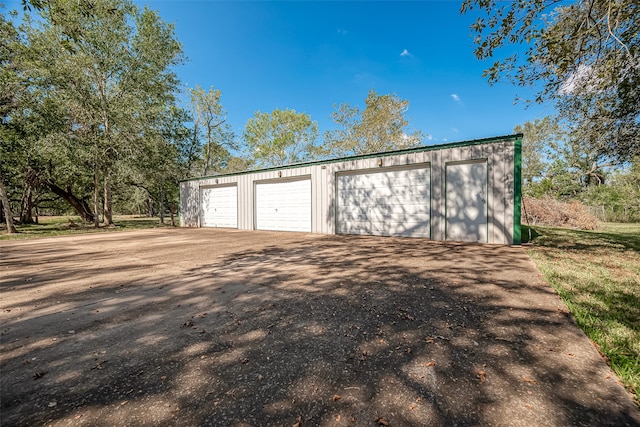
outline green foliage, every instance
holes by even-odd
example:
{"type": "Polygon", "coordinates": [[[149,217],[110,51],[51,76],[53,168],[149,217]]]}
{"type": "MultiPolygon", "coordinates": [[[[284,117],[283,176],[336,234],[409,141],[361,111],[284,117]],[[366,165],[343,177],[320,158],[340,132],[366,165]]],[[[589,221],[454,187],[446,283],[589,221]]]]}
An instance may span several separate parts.
{"type": "Polygon", "coordinates": [[[592,207],[592,213],[604,221],[629,222],[640,222],[640,158],[636,158],[632,164],[626,169],[616,170],[611,176],[607,185],[595,186],[591,187],[581,195],[582,202],[592,207]]]}
{"type": "MultiPolygon", "coordinates": [[[[19,108],[14,108],[6,121],[12,130],[12,142],[23,147],[17,163],[37,175],[31,186],[77,195],[86,202],[92,192],[95,204],[95,218],[104,203],[105,221],[111,222],[112,190],[120,191],[143,175],[164,188],[166,182],[174,182],[174,197],[177,202],[177,180],[181,174],[177,163],[183,156],[183,126],[175,122],[185,119],[184,115],[174,113],[178,79],[172,68],[182,62],[182,47],[176,40],[173,27],[162,21],[157,13],[145,8],[141,10],[128,0],[99,0],[88,2],[57,0],[48,2],[28,2],[41,15],[37,19],[26,13],[19,34],[19,65],[13,73],[27,90],[21,95],[19,108]]],[[[13,170],[13,181],[27,183],[25,171],[13,170]]]]}
{"type": "MultiPolygon", "coordinates": [[[[68,216],[40,216],[38,224],[24,224],[17,226],[17,233],[9,235],[0,233],[0,241],[5,240],[20,240],[45,237],[85,234],[103,232],[128,231],[142,229],[165,227],[157,217],[152,217],[122,216],[116,217],[117,226],[104,226],[99,228],[95,228],[86,223],[82,222],[81,217],[70,215],[68,216]]],[[[2,229],[2,225],[0,225],[0,230],[2,229]]]]}
{"type": "Polygon", "coordinates": [[[422,132],[416,130],[410,133],[407,132],[408,121],[405,117],[410,101],[401,99],[394,94],[379,95],[372,88],[366,98],[364,111],[347,103],[339,105],[332,114],[332,120],[341,127],[337,130],[325,132],[325,143],[322,152],[325,156],[333,156],[337,157],[387,151],[418,146],[423,138],[422,132]]]}
{"type": "Polygon", "coordinates": [[[583,231],[545,227],[532,227],[533,246],[528,251],[548,283],[558,292],[583,331],[596,343],[626,387],[635,395],[636,400],[640,402],[640,225],[607,224],[598,232],[583,231]]]}
{"type": "Polygon", "coordinates": [[[247,157],[253,159],[258,167],[268,167],[285,165],[310,160],[314,157],[316,150],[315,143],[318,136],[318,124],[307,114],[288,109],[284,110],[277,109],[269,113],[256,112],[253,118],[249,119],[245,127],[244,138],[248,152],[247,157]]]}
{"type": "Polygon", "coordinates": [[[237,150],[238,146],[235,140],[235,136],[230,124],[226,122],[226,113],[221,104],[221,91],[212,87],[207,91],[198,86],[190,91],[190,106],[193,123],[194,140],[202,147],[203,155],[199,163],[199,172],[204,176],[214,173],[220,173],[225,169],[231,157],[230,150],[237,150]]]}
{"type": "Polygon", "coordinates": [[[462,14],[476,8],[482,12],[470,29],[475,34],[476,56],[484,60],[496,56],[503,47],[513,44],[528,46],[524,55],[513,54],[497,60],[484,73],[491,84],[504,77],[517,85],[541,87],[535,101],[554,100],[563,118],[573,123],[581,141],[587,144],[597,155],[611,158],[618,162],[628,161],[640,152],[640,41],[637,30],[640,26],[640,11],[635,0],[592,0],[561,2],[553,0],[526,0],[514,2],[500,2],[496,0],[464,0],[461,10],[462,14]]]}
{"type": "Polygon", "coordinates": [[[562,138],[562,134],[559,123],[551,117],[548,116],[541,119],[537,119],[533,122],[526,121],[523,125],[517,125],[514,129],[514,133],[523,133],[522,156],[522,176],[524,185],[531,184],[535,181],[545,176],[548,168],[547,159],[549,155],[549,149],[551,145],[555,144],[558,139],[562,138]]]}

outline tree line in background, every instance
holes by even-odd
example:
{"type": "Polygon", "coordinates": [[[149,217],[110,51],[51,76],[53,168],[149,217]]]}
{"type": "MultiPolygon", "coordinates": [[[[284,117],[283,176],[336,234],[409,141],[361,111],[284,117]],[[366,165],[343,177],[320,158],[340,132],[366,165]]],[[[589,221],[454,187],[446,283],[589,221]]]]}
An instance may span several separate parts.
{"type": "Polygon", "coordinates": [[[339,154],[362,153],[414,146],[421,142],[420,132],[406,133],[408,102],[393,95],[379,95],[372,88],[367,97],[364,111],[346,104],[338,106],[334,118],[341,131],[325,135],[326,144],[322,146],[317,123],[307,114],[290,109],[258,112],[248,120],[241,138],[234,134],[221,101],[221,90],[211,87],[208,91],[198,86],[187,91],[187,106],[180,103],[180,83],[174,69],[183,62],[182,46],[176,38],[173,26],[166,23],[151,9],[138,7],[128,0],[24,0],[25,12],[20,26],[13,24],[17,14],[0,15],[1,60],[0,89],[2,121],[0,131],[0,218],[12,232],[14,214],[22,224],[36,223],[40,214],[74,212],[97,227],[101,224],[112,225],[114,212],[159,215],[162,222],[168,212],[173,223],[178,209],[179,181],[188,177],[212,175],[320,159],[339,154]]]}
{"type": "MultiPolygon", "coordinates": [[[[13,215],[24,225],[36,221],[39,214],[76,212],[84,221],[112,225],[114,212],[169,216],[174,220],[178,207],[179,181],[188,177],[211,175],[327,158],[420,146],[424,137],[420,131],[410,131],[406,115],[409,102],[392,94],[367,93],[364,109],[346,103],[334,106],[335,129],[321,135],[316,122],[307,114],[288,109],[256,113],[247,121],[243,135],[234,135],[221,102],[221,91],[213,87],[206,90],[198,86],[187,91],[188,101],[183,106],[175,68],[183,62],[183,53],[172,26],[147,7],[141,9],[128,0],[23,0],[25,11],[20,26],[14,24],[16,14],[0,15],[0,114],[0,218],[11,232],[13,215]]],[[[526,123],[515,129],[524,133],[523,156],[524,193],[530,196],[580,200],[592,206],[603,206],[610,220],[638,220],[640,216],[640,43],[637,33],[639,12],[633,0],[584,0],[560,3],[550,0],[529,0],[505,3],[492,0],[465,0],[461,12],[480,11],[477,21],[472,25],[479,60],[500,56],[500,49],[514,43],[530,46],[524,56],[511,55],[497,61],[484,73],[491,84],[503,78],[521,86],[542,85],[535,102],[554,102],[559,116],[526,123]]]]}

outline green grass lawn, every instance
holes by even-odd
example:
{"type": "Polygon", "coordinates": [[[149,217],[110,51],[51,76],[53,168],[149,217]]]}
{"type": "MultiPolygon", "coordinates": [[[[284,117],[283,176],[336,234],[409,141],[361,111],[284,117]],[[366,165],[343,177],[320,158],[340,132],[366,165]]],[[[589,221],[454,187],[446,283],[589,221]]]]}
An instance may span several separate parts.
{"type": "Polygon", "coordinates": [[[65,235],[80,234],[149,228],[164,227],[170,226],[170,218],[165,218],[165,224],[161,224],[159,218],[147,217],[140,217],[130,215],[126,216],[114,216],[114,220],[115,226],[109,227],[101,226],[96,229],[92,223],[83,223],[78,216],[69,216],[39,217],[39,224],[16,225],[17,234],[6,235],[6,225],[0,226],[0,240],[8,240],[65,235]]]}
{"type": "Polygon", "coordinates": [[[528,252],[548,282],[558,293],[573,315],[578,325],[598,347],[625,386],[634,394],[636,402],[640,404],[640,224],[621,224],[605,223],[596,231],[586,231],[548,227],[524,227],[523,237],[528,238],[531,230],[531,245],[528,252]]]}

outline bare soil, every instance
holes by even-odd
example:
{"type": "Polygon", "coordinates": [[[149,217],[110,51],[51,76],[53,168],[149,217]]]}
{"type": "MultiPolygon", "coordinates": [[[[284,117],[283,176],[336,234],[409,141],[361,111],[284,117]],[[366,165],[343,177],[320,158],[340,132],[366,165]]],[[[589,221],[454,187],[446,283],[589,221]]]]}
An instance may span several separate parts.
{"type": "Polygon", "coordinates": [[[155,425],[272,426],[449,426],[453,425],[548,426],[640,426],[640,412],[586,336],[576,326],[554,291],[544,282],[522,248],[409,239],[203,229],[158,229],[127,232],[0,242],[0,424],[72,426],[155,425]]]}

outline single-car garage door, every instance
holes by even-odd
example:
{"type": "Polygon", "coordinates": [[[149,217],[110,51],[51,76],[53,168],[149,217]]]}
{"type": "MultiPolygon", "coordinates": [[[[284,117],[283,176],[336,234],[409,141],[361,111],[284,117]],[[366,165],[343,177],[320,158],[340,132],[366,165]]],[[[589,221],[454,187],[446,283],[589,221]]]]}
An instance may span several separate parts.
{"type": "Polygon", "coordinates": [[[238,223],[237,219],[238,215],[237,186],[231,186],[200,188],[200,227],[216,227],[237,228],[238,223]]]}
{"type": "Polygon", "coordinates": [[[420,237],[430,237],[430,168],[427,166],[419,168],[384,170],[338,175],[337,179],[338,193],[337,233],[346,234],[359,234],[420,237]]]}
{"type": "Polygon", "coordinates": [[[487,161],[476,161],[474,162],[463,162],[446,165],[446,240],[487,242],[487,161]]]}
{"type": "Polygon", "coordinates": [[[309,178],[294,180],[256,183],[255,188],[256,218],[256,229],[261,230],[290,231],[311,232],[311,182],[309,178]]]}

